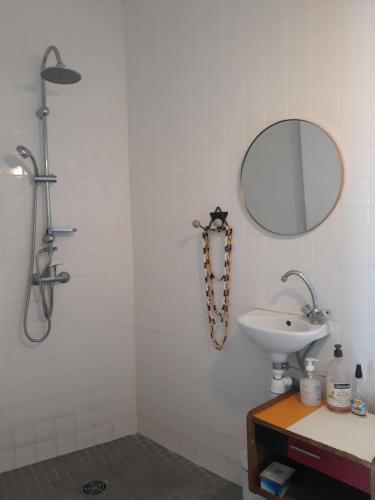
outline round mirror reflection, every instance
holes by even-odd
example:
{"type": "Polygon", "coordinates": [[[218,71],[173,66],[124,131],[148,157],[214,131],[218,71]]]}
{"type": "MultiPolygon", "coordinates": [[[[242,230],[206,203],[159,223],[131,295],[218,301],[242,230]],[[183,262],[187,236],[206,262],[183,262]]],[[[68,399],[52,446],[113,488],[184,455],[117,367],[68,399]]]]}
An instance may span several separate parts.
{"type": "Polygon", "coordinates": [[[278,122],[268,127],[257,136],[250,146],[243,161],[241,176],[241,187],[243,200],[250,215],[264,229],[280,235],[297,235],[311,230],[324,221],[334,208],[342,191],[343,173],[341,157],[336,145],[329,135],[320,127],[308,121],[292,119],[278,122]]]}

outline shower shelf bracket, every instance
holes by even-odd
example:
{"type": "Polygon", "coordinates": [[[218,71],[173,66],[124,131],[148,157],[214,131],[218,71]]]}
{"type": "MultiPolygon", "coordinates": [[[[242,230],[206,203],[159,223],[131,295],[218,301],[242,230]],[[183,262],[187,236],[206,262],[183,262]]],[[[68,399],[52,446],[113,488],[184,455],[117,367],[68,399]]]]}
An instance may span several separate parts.
{"type": "Polygon", "coordinates": [[[73,227],[62,227],[58,228],[51,228],[49,232],[57,236],[68,235],[77,232],[77,228],[73,227]]]}

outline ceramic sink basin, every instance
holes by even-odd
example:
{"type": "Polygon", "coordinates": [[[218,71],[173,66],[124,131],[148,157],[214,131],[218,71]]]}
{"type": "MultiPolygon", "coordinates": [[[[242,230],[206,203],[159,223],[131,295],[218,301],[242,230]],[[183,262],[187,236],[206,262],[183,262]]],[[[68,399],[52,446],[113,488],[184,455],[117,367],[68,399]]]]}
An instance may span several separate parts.
{"type": "Polygon", "coordinates": [[[321,339],[329,334],[328,324],[318,325],[311,324],[308,319],[296,315],[262,310],[255,310],[239,317],[238,321],[243,332],[252,340],[268,352],[285,355],[299,351],[315,340],[321,339]]]}

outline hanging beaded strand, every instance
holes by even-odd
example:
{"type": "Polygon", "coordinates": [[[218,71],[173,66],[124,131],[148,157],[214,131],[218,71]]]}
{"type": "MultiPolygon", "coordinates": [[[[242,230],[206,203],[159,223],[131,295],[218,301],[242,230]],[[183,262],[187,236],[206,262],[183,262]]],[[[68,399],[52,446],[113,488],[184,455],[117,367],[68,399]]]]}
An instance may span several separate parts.
{"type": "Polygon", "coordinates": [[[204,228],[202,233],[203,241],[204,275],[205,281],[210,338],[214,346],[217,350],[222,350],[228,338],[229,310],[230,284],[231,259],[232,243],[232,237],[233,231],[231,227],[227,225],[225,227],[225,243],[224,270],[224,274],[219,278],[214,275],[212,268],[210,256],[209,235],[209,231],[221,232],[223,229],[204,228]],[[223,292],[223,302],[220,309],[215,302],[214,281],[224,281],[223,292]],[[221,341],[216,338],[215,328],[218,326],[224,326],[224,335],[221,341]]]}

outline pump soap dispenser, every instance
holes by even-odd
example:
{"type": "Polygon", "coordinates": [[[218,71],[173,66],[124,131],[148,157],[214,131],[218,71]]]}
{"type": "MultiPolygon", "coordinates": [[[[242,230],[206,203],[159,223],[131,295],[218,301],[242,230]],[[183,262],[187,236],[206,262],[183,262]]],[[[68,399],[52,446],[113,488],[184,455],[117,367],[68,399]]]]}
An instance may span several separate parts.
{"type": "Polygon", "coordinates": [[[341,344],[335,344],[334,359],[328,366],[326,374],[327,394],[327,408],[332,411],[339,413],[345,413],[350,412],[351,408],[352,388],[352,376],[344,360],[342,346],[341,344]]]}
{"type": "Polygon", "coordinates": [[[300,393],[301,403],[306,406],[319,406],[321,402],[321,384],[319,380],[313,376],[315,368],[313,363],[318,361],[318,359],[312,358],[306,358],[305,362],[305,366],[307,377],[300,380],[300,393]]]}

